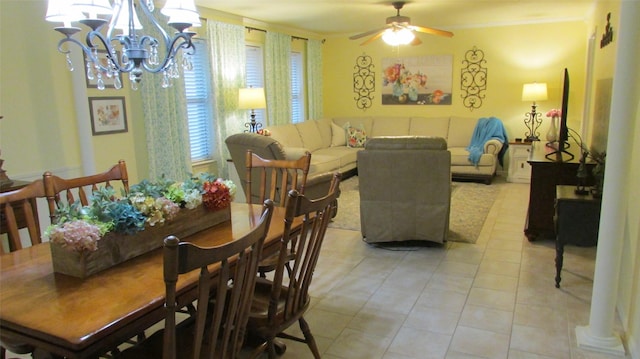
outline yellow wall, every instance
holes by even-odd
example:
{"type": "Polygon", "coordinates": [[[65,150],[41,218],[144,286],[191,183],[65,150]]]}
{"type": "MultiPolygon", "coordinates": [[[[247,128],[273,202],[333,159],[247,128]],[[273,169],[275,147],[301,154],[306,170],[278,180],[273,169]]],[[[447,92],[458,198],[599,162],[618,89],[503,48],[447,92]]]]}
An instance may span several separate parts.
{"type": "MultiPolygon", "coordinates": [[[[476,117],[495,116],[504,121],[511,139],[524,136],[523,114],[530,110],[530,104],[520,101],[522,83],[535,81],[548,83],[550,100],[538,103],[542,112],[560,106],[562,69],[568,66],[571,76],[569,125],[578,131],[583,117],[589,120],[592,116],[592,108],[583,116],[587,38],[596,28],[599,41],[607,12],[611,11],[615,27],[619,18],[619,2],[604,1],[597,6],[593,16],[588,23],[576,22],[465,29],[456,29],[454,38],[449,39],[420,34],[424,45],[400,49],[399,54],[379,41],[363,47],[345,38],[329,37],[324,45],[324,116],[362,116],[383,115],[432,116],[451,115],[476,117]],[[428,54],[453,54],[453,80],[454,102],[451,106],[421,107],[380,105],[381,73],[381,59],[385,57],[430,55],[428,54]],[[469,111],[460,100],[460,69],[464,53],[475,46],[485,52],[488,77],[486,97],[480,109],[469,111]],[[352,79],[356,57],[364,53],[373,57],[376,68],[376,97],[372,108],[362,112],[355,107],[352,79]]],[[[47,0],[0,0],[0,116],[0,148],[9,176],[18,179],[31,179],[39,176],[46,170],[65,172],[82,172],[82,151],[73,88],[80,92],[80,106],[85,105],[88,96],[126,96],[129,133],[88,137],[96,170],[104,170],[121,158],[127,161],[132,184],[148,175],[146,144],[139,94],[128,90],[128,80],[124,79],[125,89],[118,91],[110,90],[103,92],[74,85],[84,82],[81,64],[76,63],[76,74],[66,71],[64,55],[58,53],[55,45],[62,36],[52,30],[54,24],[43,21],[47,0]]],[[[625,220],[625,250],[622,264],[619,309],[629,342],[637,354],[640,350],[640,315],[638,307],[640,275],[640,260],[637,255],[640,238],[640,201],[630,201],[625,220]]],[[[597,49],[593,74],[595,80],[614,75],[615,49],[615,43],[604,49],[597,49]]],[[[628,175],[629,181],[635,183],[640,176],[640,132],[636,124],[635,137],[628,147],[633,153],[628,175]]],[[[256,25],[209,10],[200,15],[272,30],[280,29],[256,25]]],[[[640,188],[630,185],[629,198],[640,198],[640,188]]],[[[640,95],[634,100],[639,104],[634,123],[640,123],[640,95]]],[[[548,125],[545,121],[539,131],[543,137],[548,125]]],[[[308,37],[304,32],[290,33],[297,36],[308,37]]]]}
{"type": "MultiPolygon", "coordinates": [[[[324,64],[324,113],[325,117],[390,115],[431,117],[451,115],[469,117],[481,117],[494,116],[503,120],[510,140],[525,135],[524,113],[531,110],[531,103],[521,101],[522,84],[532,82],[547,82],[549,99],[538,103],[538,111],[545,113],[550,109],[560,107],[563,69],[567,66],[571,75],[570,107],[568,112],[570,127],[580,129],[582,114],[582,102],[585,74],[586,24],[582,22],[568,22],[454,30],[454,37],[449,38],[420,34],[423,45],[397,48],[389,46],[378,40],[364,46],[358,46],[363,40],[353,41],[343,38],[328,38],[323,48],[324,64]],[[381,63],[383,58],[403,57],[453,54],[453,105],[433,106],[381,105],[382,72],[381,63]],[[472,111],[465,107],[461,98],[461,69],[465,54],[475,46],[484,52],[488,72],[486,96],[481,107],[472,111]],[[372,57],[376,72],[376,90],[372,108],[365,110],[358,109],[354,100],[353,85],[353,75],[356,58],[364,53],[372,57]]],[[[539,131],[542,139],[548,128],[548,118],[544,117],[539,131]]]]}
{"type": "MultiPolygon", "coordinates": [[[[82,153],[88,151],[81,148],[80,138],[88,139],[88,150],[94,153],[93,160],[96,172],[106,170],[120,159],[127,160],[131,181],[137,182],[139,169],[146,173],[146,152],[139,95],[130,93],[128,79],[122,79],[126,88],[120,91],[88,89],[84,86],[84,70],[81,58],[77,54],[73,73],[67,70],[65,56],[57,51],[56,43],[63,37],[52,28],[59,25],[44,21],[47,0],[30,1],[4,0],[0,3],[1,28],[0,113],[4,117],[0,122],[0,148],[5,162],[3,167],[11,178],[22,179],[36,178],[47,170],[60,174],[83,175],[82,153]],[[79,133],[74,96],[74,86],[81,96],[78,104],[88,109],[88,97],[125,96],[129,132],[125,133],[99,136],[93,136],[89,133],[79,133]],[[23,31],[27,23],[29,31],[23,31]]],[[[80,118],[88,123],[89,118],[80,118]]]]}

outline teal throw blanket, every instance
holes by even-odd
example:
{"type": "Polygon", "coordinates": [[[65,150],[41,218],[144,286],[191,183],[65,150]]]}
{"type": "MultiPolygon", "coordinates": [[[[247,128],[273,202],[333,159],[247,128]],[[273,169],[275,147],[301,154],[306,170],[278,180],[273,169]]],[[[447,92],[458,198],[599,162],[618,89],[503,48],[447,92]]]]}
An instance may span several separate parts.
{"type": "Polygon", "coordinates": [[[501,166],[503,166],[503,159],[508,147],[507,133],[501,120],[495,117],[491,117],[487,118],[480,118],[477,123],[473,133],[470,145],[466,148],[469,152],[469,159],[476,167],[484,150],[484,143],[490,139],[494,138],[503,143],[503,145],[498,155],[498,159],[501,166]]]}

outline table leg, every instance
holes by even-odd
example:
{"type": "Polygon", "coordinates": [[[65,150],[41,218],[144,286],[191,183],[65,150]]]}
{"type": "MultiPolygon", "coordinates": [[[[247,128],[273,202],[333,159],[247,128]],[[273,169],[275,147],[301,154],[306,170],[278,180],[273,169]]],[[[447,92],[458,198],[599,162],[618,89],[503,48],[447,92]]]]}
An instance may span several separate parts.
{"type": "Polygon", "coordinates": [[[561,276],[560,274],[562,269],[563,263],[563,261],[564,243],[558,239],[556,239],[556,256],[555,260],[556,266],[556,271],[555,284],[556,288],[560,287],[561,276]]]}

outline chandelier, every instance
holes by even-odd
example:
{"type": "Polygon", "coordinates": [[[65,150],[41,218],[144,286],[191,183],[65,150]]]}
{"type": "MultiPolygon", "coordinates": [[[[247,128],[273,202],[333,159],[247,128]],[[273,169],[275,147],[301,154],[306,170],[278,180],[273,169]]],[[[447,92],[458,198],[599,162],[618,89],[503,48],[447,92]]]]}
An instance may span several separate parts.
{"type": "Polygon", "coordinates": [[[138,0],[135,5],[133,0],[113,0],[113,6],[109,0],[49,0],[47,12],[45,20],[55,22],[63,22],[64,26],[53,28],[65,36],[58,44],[58,50],[65,55],[68,69],[73,72],[74,67],[70,57],[70,51],[65,44],[74,43],[81,48],[87,61],[87,78],[92,80],[97,78],[97,87],[101,90],[105,88],[103,77],[114,78],[114,88],[122,88],[119,73],[128,73],[132,89],[136,90],[144,72],[163,73],[162,87],[170,87],[173,79],[180,77],[180,67],[189,71],[192,67],[189,57],[196,50],[191,41],[195,33],[185,30],[192,26],[196,27],[201,25],[198,14],[193,0],[167,0],[160,13],[168,17],[167,24],[177,30],[172,39],[152,14],[155,8],[153,0],[138,0]],[[154,27],[156,36],[142,34],[143,27],[140,22],[136,10],[140,11],[154,27]],[[88,27],[85,45],[72,36],[82,30],[70,24],[77,21],[88,27]],[[105,52],[102,62],[98,55],[99,51],[105,52]],[[181,60],[176,57],[182,48],[181,60]]]}

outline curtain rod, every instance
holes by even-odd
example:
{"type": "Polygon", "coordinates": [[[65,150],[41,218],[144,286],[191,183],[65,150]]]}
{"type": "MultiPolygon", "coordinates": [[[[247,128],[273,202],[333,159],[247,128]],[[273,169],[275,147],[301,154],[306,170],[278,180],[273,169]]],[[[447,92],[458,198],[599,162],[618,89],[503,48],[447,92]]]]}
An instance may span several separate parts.
{"type": "MultiPolygon", "coordinates": [[[[249,32],[253,30],[267,33],[267,30],[257,28],[246,26],[245,27],[249,32]]],[[[296,36],[292,36],[290,37],[294,40],[301,40],[308,41],[308,38],[300,37],[296,36]]]]}

